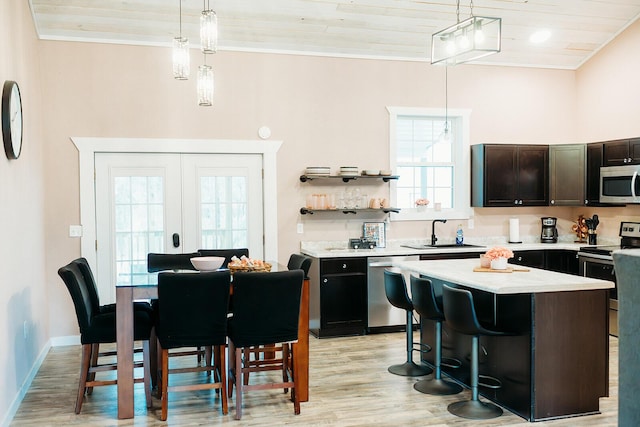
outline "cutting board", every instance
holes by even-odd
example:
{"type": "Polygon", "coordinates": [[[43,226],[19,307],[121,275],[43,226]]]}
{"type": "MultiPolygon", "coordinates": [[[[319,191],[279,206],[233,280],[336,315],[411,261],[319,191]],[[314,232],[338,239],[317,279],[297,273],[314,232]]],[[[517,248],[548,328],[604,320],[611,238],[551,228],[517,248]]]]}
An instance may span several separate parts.
{"type": "Polygon", "coordinates": [[[475,272],[480,272],[501,273],[523,272],[527,272],[531,271],[527,268],[517,267],[507,267],[507,269],[502,270],[494,269],[483,267],[476,267],[472,270],[475,272]]]}

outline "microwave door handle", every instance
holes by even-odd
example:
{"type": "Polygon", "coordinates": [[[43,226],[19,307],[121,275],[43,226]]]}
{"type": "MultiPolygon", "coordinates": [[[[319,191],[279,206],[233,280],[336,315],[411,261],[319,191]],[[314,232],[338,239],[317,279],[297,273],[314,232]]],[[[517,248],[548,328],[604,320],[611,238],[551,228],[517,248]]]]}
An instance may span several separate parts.
{"type": "Polygon", "coordinates": [[[635,198],[637,197],[635,191],[635,182],[637,178],[638,174],[638,170],[634,171],[631,182],[631,193],[633,198],[635,198]]]}

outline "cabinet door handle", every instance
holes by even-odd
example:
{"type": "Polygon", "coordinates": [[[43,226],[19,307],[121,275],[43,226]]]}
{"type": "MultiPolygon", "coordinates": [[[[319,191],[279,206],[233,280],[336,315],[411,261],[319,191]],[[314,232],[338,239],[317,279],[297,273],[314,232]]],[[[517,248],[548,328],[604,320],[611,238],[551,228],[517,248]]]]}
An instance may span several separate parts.
{"type": "Polygon", "coordinates": [[[323,281],[323,283],[327,283],[328,281],[329,280],[325,278],[323,281]]]}
{"type": "Polygon", "coordinates": [[[346,263],[342,265],[342,268],[345,269],[347,268],[347,264],[346,263]]]}
{"type": "Polygon", "coordinates": [[[555,200],[551,200],[551,203],[552,205],[555,204],[555,200]]]}

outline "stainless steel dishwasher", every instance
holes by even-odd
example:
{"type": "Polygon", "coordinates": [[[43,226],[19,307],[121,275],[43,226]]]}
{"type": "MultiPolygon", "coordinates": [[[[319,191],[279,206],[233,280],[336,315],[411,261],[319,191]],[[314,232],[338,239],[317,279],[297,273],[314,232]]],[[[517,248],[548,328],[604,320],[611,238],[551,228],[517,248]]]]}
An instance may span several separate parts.
{"type": "MultiPolygon", "coordinates": [[[[368,294],[368,328],[370,333],[398,331],[406,329],[406,312],[391,305],[386,298],[384,280],[384,270],[393,266],[394,262],[403,261],[415,261],[419,260],[419,255],[412,256],[374,257],[368,257],[368,278],[367,282],[368,294]]],[[[409,282],[408,275],[404,276],[409,288],[409,282]]]]}

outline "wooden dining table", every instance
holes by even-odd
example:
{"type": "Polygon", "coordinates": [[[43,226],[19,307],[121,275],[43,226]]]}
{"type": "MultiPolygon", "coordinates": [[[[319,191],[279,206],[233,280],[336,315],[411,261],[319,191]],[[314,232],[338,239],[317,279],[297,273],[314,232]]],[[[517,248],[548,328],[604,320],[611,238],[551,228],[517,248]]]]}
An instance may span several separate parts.
{"type": "MultiPolygon", "coordinates": [[[[134,328],[134,301],[146,299],[157,299],[158,295],[157,284],[141,284],[137,285],[116,285],[117,371],[117,387],[118,419],[134,418],[134,368],[133,364],[134,350],[133,332],[134,328]]],[[[299,321],[298,341],[293,346],[294,365],[298,379],[298,392],[301,403],[309,400],[309,280],[305,279],[303,285],[299,321]]],[[[286,271],[287,267],[277,263],[272,263],[272,271],[286,271]]]]}

